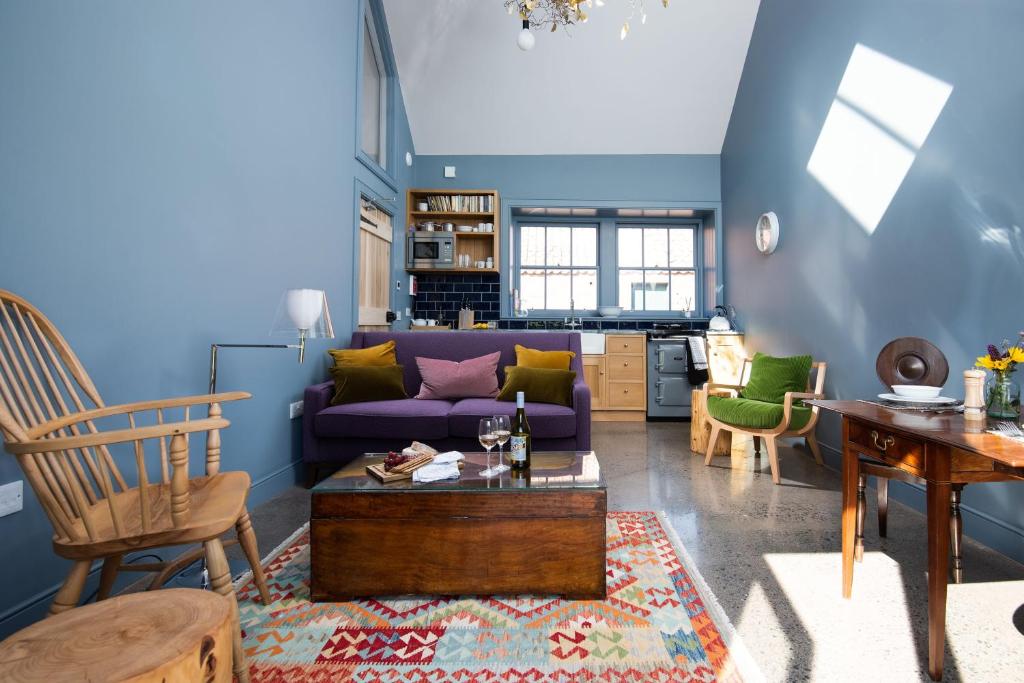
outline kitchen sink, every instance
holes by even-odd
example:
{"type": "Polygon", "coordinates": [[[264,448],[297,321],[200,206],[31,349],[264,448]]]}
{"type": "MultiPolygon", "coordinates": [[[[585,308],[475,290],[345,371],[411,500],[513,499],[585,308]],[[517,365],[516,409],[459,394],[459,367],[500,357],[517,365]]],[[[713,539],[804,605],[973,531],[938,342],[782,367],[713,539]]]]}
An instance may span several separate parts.
{"type": "Polygon", "coordinates": [[[605,353],[605,334],[598,332],[581,332],[582,354],[593,354],[600,355],[605,353]]]}

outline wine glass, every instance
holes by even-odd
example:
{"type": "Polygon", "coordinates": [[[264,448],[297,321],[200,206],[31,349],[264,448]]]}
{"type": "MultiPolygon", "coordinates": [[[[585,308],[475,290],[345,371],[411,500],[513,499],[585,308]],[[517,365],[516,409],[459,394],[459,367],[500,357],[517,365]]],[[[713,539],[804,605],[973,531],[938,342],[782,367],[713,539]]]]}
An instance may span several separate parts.
{"type": "Polygon", "coordinates": [[[498,472],[504,472],[510,468],[503,463],[503,446],[510,439],[511,429],[511,423],[509,415],[497,415],[493,417],[495,424],[495,432],[499,449],[498,465],[493,469],[498,472]]]}
{"type": "Polygon", "coordinates": [[[495,475],[490,465],[491,450],[497,442],[498,438],[495,432],[495,424],[493,418],[482,418],[479,423],[478,434],[479,443],[487,450],[487,468],[480,473],[487,478],[495,475]]]}

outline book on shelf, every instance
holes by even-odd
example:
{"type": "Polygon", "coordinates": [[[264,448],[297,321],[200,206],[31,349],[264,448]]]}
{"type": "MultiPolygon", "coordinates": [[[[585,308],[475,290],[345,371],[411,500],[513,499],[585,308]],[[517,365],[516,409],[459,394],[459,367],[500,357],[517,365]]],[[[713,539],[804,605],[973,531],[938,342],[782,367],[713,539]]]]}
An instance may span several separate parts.
{"type": "Polygon", "coordinates": [[[429,211],[473,213],[484,213],[493,212],[493,195],[427,195],[426,200],[429,211]]]}

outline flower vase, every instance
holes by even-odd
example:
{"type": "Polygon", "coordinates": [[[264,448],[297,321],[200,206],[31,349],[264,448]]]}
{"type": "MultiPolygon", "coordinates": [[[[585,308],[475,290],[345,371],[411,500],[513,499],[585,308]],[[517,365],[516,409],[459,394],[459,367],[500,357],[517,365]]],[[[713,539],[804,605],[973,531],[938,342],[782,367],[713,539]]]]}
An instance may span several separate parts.
{"type": "Polygon", "coordinates": [[[986,385],[986,411],[989,417],[1002,420],[1011,419],[1016,421],[1020,415],[1020,386],[1011,379],[1010,372],[997,372],[988,378],[986,385]]]}

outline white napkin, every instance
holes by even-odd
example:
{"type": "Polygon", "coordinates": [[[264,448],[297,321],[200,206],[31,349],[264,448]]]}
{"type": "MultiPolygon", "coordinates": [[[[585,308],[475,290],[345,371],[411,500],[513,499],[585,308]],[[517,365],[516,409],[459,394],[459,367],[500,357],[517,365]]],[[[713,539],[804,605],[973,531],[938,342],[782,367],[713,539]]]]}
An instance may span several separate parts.
{"type": "Polygon", "coordinates": [[[441,453],[434,457],[432,462],[415,470],[412,477],[413,481],[417,483],[425,483],[459,478],[461,473],[458,465],[459,461],[464,459],[463,454],[457,451],[441,453]]]}

